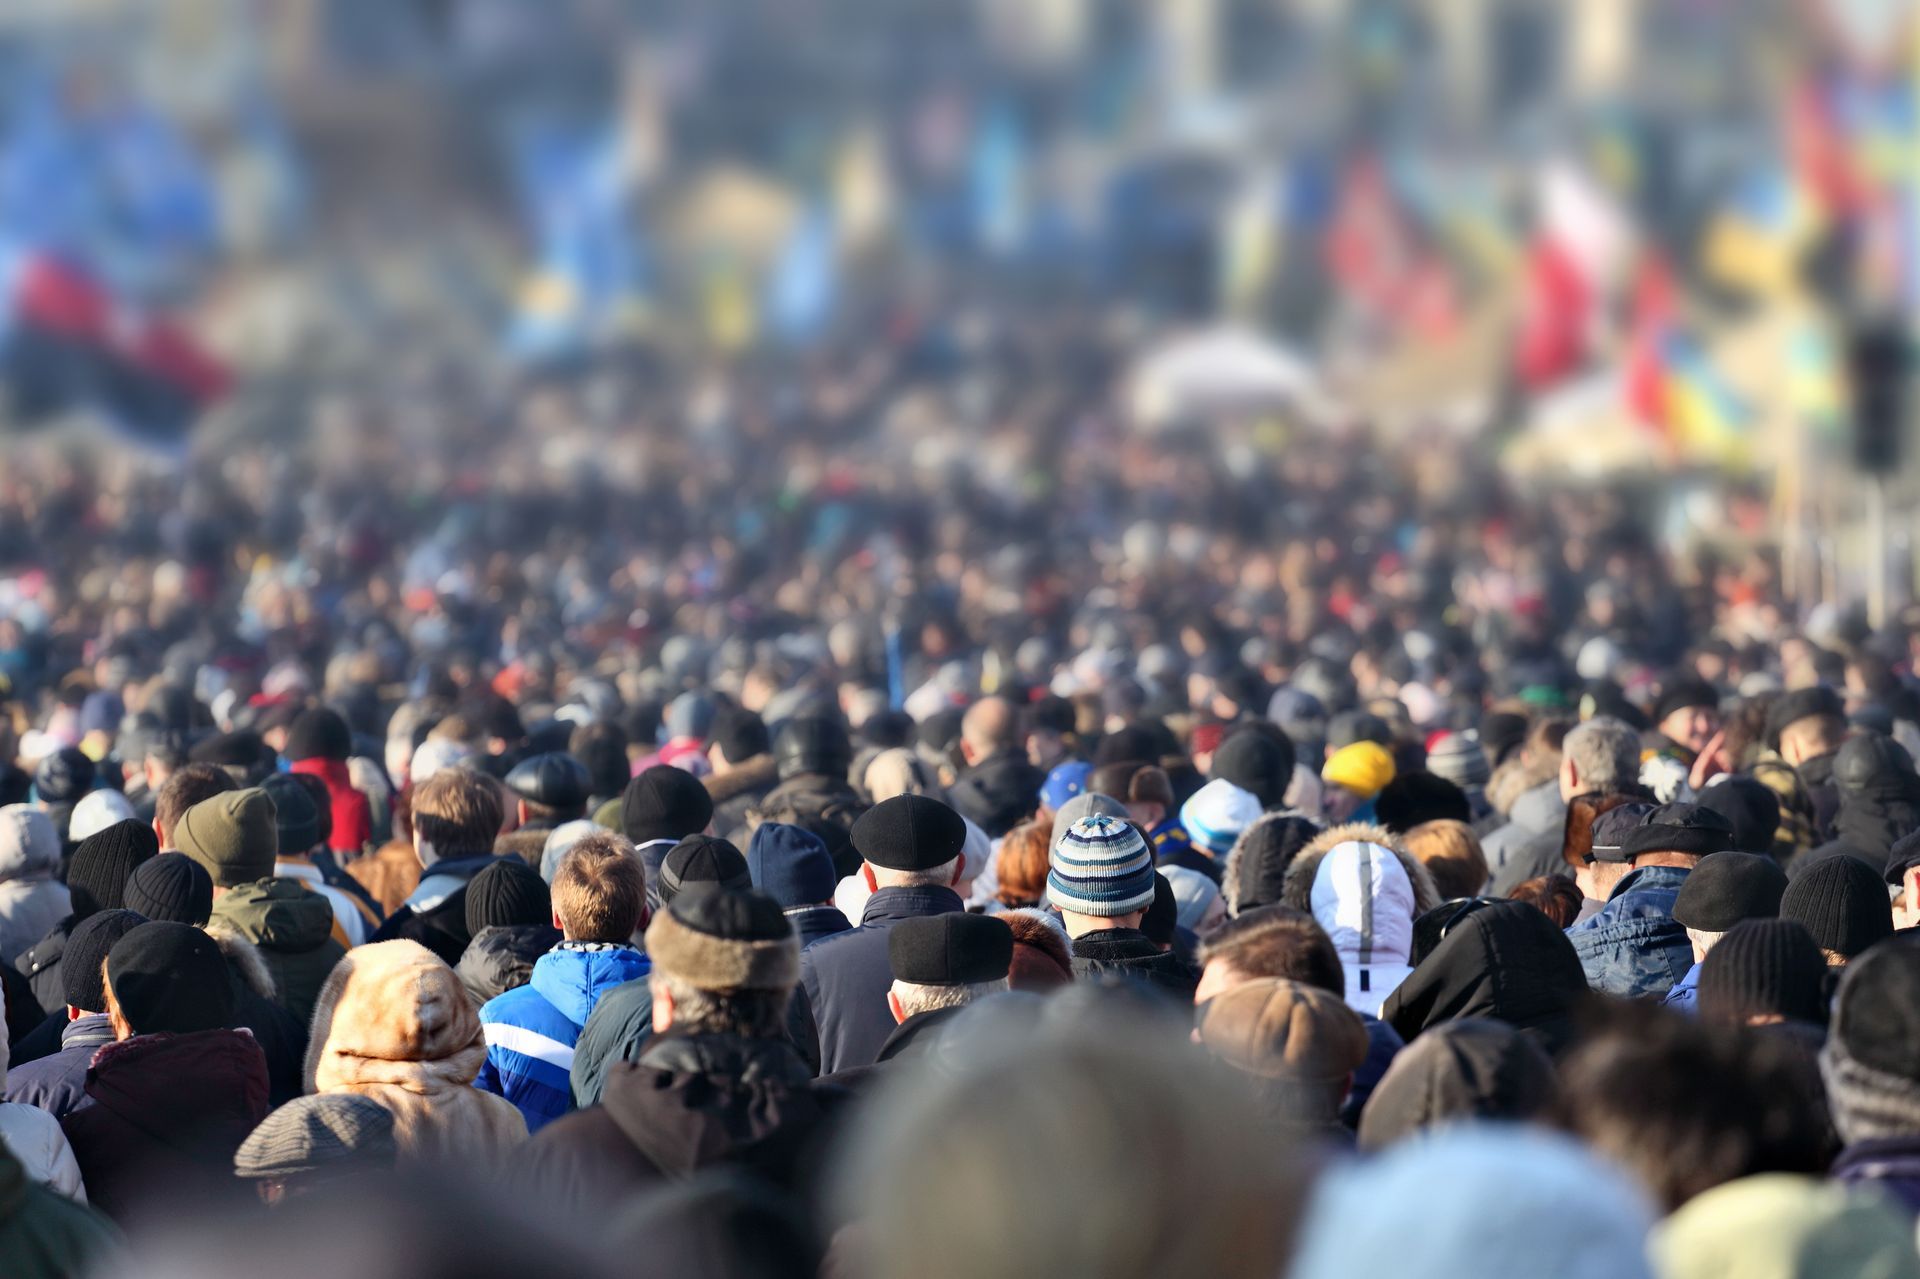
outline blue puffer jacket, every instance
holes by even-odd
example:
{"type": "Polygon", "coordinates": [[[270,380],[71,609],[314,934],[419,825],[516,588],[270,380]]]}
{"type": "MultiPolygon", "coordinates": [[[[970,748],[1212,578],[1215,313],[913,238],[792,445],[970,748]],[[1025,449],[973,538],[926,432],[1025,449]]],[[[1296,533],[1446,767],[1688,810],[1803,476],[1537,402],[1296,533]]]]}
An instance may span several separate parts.
{"type": "Polygon", "coordinates": [[[1698,984],[1702,965],[1696,962],[1668,993],[1663,1001],[1664,1005],[1692,1014],[1698,1014],[1698,984]]]}
{"type": "Polygon", "coordinates": [[[488,1054],[474,1085],[511,1101],[523,1113],[530,1133],[571,1110],[570,1072],[580,1032],[600,997],[613,988],[646,976],[651,968],[646,956],[633,947],[564,942],[535,962],[530,983],[490,999],[480,1010],[488,1054]]]}
{"type": "Polygon", "coordinates": [[[1692,966],[1691,945],[1684,927],[1672,918],[1673,903],[1690,870],[1677,867],[1654,866],[1633,870],[1619,882],[1600,913],[1567,929],[1591,989],[1625,998],[1664,997],[1692,966]]]}

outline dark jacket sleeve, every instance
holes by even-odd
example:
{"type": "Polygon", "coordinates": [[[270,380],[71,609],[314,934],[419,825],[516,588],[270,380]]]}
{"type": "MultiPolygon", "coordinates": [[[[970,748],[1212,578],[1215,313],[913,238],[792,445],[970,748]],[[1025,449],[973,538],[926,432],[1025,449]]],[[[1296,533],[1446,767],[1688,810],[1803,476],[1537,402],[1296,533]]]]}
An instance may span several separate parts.
{"type": "Polygon", "coordinates": [[[607,1072],[615,1062],[637,1059],[640,1048],[652,1030],[652,1004],[650,988],[645,978],[618,986],[601,997],[583,1028],[577,1043],[570,1073],[571,1089],[575,1106],[583,1110],[599,1103],[607,1072]]]}

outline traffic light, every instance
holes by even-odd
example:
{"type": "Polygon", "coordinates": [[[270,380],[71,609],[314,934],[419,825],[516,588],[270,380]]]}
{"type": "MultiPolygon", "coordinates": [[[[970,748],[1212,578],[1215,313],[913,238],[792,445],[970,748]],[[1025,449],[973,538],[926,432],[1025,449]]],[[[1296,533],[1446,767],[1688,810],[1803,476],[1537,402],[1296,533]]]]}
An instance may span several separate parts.
{"type": "Polygon", "coordinates": [[[1864,472],[1885,475],[1899,469],[1907,426],[1907,384],[1909,379],[1910,341],[1907,332],[1896,320],[1876,319],[1857,325],[1849,335],[1847,352],[1851,381],[1856,465],[1864,472]]]}

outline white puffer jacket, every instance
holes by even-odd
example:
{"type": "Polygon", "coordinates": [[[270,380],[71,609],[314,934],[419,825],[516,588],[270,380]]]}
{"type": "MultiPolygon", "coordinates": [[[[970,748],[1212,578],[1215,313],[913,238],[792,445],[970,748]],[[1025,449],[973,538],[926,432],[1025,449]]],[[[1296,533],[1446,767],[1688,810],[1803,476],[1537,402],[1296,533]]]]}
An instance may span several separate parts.
{"type": "Polygon", "coordinates": [[[68,889],[56,880],[61,854],[60,837],[48,815],[29,805],[21,804],[0,808],[0,963],[12,964],[16,957],[45,937],[71,910],[68,889]]]}

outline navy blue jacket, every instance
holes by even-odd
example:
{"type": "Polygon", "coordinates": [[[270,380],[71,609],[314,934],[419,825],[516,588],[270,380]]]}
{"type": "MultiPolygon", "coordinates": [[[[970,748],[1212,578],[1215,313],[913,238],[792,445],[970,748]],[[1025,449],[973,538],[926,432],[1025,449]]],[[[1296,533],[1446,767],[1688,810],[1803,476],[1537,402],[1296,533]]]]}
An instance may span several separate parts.
{"type": "Polygon", "coordinates": [[[1673,903],[1690,870],[1677,867],[1653,866],[1633,870],[1619,882],[1603,908],[1596,915],[1567,929],[1591,989],[1625,998],[1664,997],[1692,968],[1691,944],[1684,927],[1672,918],[1673,903]]]}
{"type": "Polygon", "coordinates": [[[1920,1136],[1905,1136],[1857,1142],[1844,1148],[1829,1173],[1831,1179],[1849,1186],[1871,1185],[1881,1191],[1909,1213],[1920,1215],[1920,1136]]]}
{"type": "Polygon", "coordinates": [[[800,991],[806,999],[795,1001],[794,1036],[802,1055],[823,1075],[872,1064],[896,1026],[887,999],[893,981],[887,939],[893,926],[906,919],[963,911],[963,901],[950,887],[926,886],[879,889],[867,901],[859,927],[816,941],[802,952],[800,991]]]}
{"type": "Polygon", "coordinates": [[[788,910],[786,915],[802,949],[821,939],[851,930],[853,926],[842,911],[832,905],[815,905],[788,910]]]}
{"type": "Polygon", "coordinates": [[[61,1118],[88,1101],[85,1089],[86,1075],[94,1054],[99,1048],[115,1041],[106,1013],[90,1013],[67,1023],[61,1035],[61,1048],[54,1054],[11,1068],[6,1077],[5,1101],[35,1106],[61,1118]]]}

